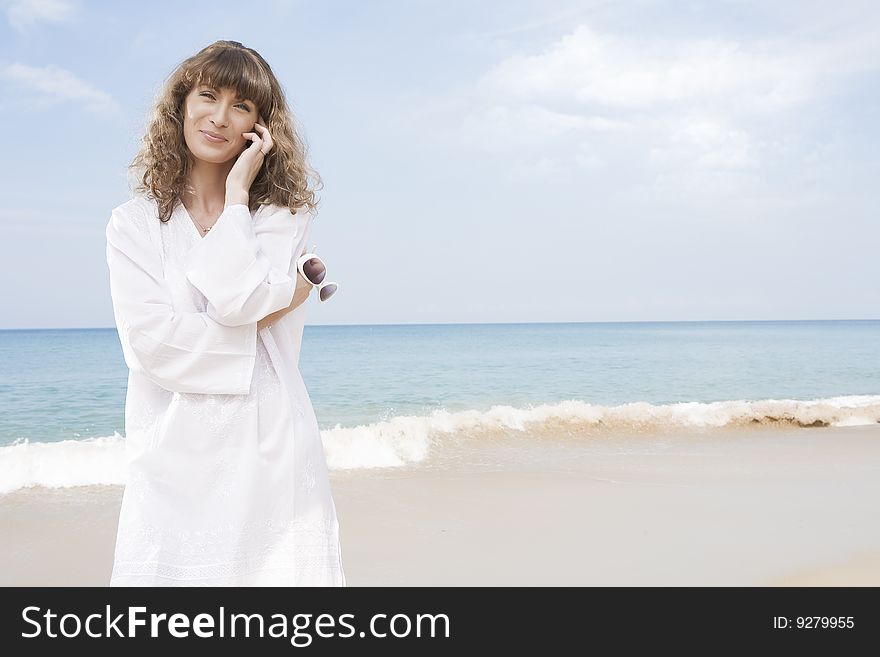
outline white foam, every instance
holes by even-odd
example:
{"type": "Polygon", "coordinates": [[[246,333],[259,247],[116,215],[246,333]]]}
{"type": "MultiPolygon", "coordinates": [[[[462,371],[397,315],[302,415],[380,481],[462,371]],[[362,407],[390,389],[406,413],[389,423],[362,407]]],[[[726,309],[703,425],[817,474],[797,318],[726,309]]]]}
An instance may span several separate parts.
{"type": "MultiPolygon", "coordinates": [[[[452,449],[462,440],[481,441],[514,432],[525,432],[534,437],[565,435],[576,439],[599,433],[627,430],[651,431],[681,428],[760,427],[769,425],[853,427],[880,423],[880,396],[860,395],[811,400],[738,400],[707,403],[691,402],[662,405],[638,402],[614,406],[593,405],[576,399],[526,408],[497,405],[486,411],[468,410],[455,412],[436,410],[427,416],[397,416],[377,423],[324,430],[322,436],[328,467],[333,470],[404,466],[424,461],[433,450],[452,449]]],[[[23,441],[0,449],[0,494],[35,485],[54,487],[124,483],[125,459],[124,436],[114,436],[49,443],[23,441]]]]}
{"type": "Polygon", "coordinates": [[[0,494],[26,487],[37,485],[54,488],[104,484],[124,484],[124,470],[125,448],[124,438],[115,432],[113,436],[92,438],[83,440],[67,440],[53,443],[31,442],[27,440],[19,441],[10,446],[0,447],[0,494]]]}
{"type": "Polygon", "coordinates": [[[782,399],[721,401],[708,403],[688,402],[660,405],[638,402],[610,407],[593,405],[573,400],[550,405],[541,405],[530,410],[530,422],[563,421],[612,429],[636,429],[715,428],[740,426],[787,424],[793,426],[858,426],[880,423],[880,396],[852,396],[812,400],[800,400],[782,399]]]}

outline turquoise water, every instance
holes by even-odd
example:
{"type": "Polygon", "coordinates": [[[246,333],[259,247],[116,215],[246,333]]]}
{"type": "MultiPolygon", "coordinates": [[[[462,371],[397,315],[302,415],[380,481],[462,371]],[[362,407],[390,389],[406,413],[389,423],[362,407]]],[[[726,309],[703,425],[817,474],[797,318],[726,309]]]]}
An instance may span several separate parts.
{"type": "MultiPolygon", "coordinates": [[[[322,429],[373,424],[402,415],[425,416],[437,409],[485,412],[496,404],[522,408],[571,400],[608,407],[639,401],[659,405],[687,402],[780,399],[804,400],[880,393],[880,321],[822,321],[499,324],[358,326],[305,326],[300,367],[322,429]]],[[[124,406],[127,372],[115,328],[108,329],[0,330],[0,446],[20,441],[49,442],[124,434],[124,406]]]]}

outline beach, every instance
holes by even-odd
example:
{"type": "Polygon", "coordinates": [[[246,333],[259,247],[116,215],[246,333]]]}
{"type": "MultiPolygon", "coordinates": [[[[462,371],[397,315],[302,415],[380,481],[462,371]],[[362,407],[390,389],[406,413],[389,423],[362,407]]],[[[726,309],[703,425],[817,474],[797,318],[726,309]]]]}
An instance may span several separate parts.
{"type": "MultiPolygon", "coordinates": [[[[339,519],[343,562],[349,586],[880,586],[880,425],[846,427],[773,427],[598,433],[591,437],[537,437],[524,431],[460,444],[454,449],[439,449],[419,463],[396,467],[331,470],[331,483],[339,519]]],[[[28,487],[0,496],[2,586],[106,586],[109,582],[122,486],[94,485],[62,488],[28,487]]]]}

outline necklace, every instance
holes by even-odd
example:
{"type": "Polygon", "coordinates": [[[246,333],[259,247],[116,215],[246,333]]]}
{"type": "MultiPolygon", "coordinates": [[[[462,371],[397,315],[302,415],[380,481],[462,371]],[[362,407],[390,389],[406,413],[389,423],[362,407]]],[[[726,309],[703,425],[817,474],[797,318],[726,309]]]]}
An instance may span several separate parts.
{"type": "Polygon", "coordinates": [[[201,231],[205,234],[213,227],[211,226],[205,227],[194,217],[192,217],[193,219],[196,223],[201,231]]]}
{"type": "Polygon", "coordinates": [[[195,217],[194,213],[187,209],[186,213],[195,223],[202,234],[205,235],[210,231],[213,226],[214,225],[206,227],[201,224],[195,217]]]}

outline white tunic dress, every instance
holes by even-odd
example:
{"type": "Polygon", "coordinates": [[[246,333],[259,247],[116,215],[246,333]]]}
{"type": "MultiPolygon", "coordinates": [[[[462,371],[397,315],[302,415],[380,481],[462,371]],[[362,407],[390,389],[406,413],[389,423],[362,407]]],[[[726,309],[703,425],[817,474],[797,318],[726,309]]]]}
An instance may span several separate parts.
{"type": "Polygon", "coordinates": [[[312,215],[273,206],[263,207],[252,216],[245,205],[229,206],[203,239],[183,206],[179,204],[168,223],[159,223],[155,201],[137,196],[114,210],[107,228],[107,253],[115,317],[126,362],[130,369],[125,414],[127,480],[120,513],[111,586],[345,586],[336,515],[319,428],[297,365],[304,318],[304,303],[270,328],[256,332],[256,320],[289,304],[295,282],[295,258],[304,251],[312,215]]]}

